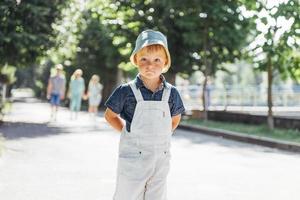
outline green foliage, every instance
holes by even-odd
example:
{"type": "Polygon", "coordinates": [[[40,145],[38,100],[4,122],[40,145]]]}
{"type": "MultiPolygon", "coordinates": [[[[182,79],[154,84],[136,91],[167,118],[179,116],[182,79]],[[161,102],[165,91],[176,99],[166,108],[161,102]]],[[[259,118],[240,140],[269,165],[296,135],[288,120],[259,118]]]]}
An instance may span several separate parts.
{"type": "Polygon", "coordinates": [[[274,69],[274,72],[278,71],[283,79],[291,77],[299,81],[300,78],[297,72],[300,68],[299,60],[300,60],[299,54],[300,36],[299,27],[300,29],[300,2],[297,0],[289,0],[287,2],[271,6],[260,1],[260,10],[256,13],[255,17],[258,23],[257,34],[258,35],[255,41],[259,42],[254,46],[252,54],[254,57],[254,62],[259,63],[259,69],[263,71],[267,71],[268,58],[274,69]]]}
{"type": "Polygon", "coordinates": [[[75,58],[77,51],[80,51],[80,48],[78,48],[78,44],[81,37],[82,33],[86,26],[86,21],[82,18],[85,13],[83,5],[80,0],[70,0],[68,6],[62,9],[61,14],[61,18],[55,22],[52,26],[54,30],[54,36],[50,39],[55,43],[54,47],[47,51],[47,55],[49,59],[55,63],[61,63],[67,66],[73,65],[71,61],[75,58]]]}
{"type": "MultiPolygon", "coordinates": [[[[121,59],[121,55],[119,53],[117,48],[113,44],[113,38],[109,29],[101,24],[98,18],[86,18],[87,27],[82,34],[81,39],[79,42],[78,46],[82,51],[77,52],[75,65],[81,68],[87,73],[87,77],[91,77],[92,74],[96,73],[103,77],[108,75],[106,74],[110,72],[115,72],[119,63],[121,59]]],[[[92,13],[87,13],[87,17],[94,13],[90,12],[92,13]]]]}
{"type": "MultiPolygon", "coordinates": [[[[203,70],[204,63],[203,57],[209,59],[211,63],[209,67],[212,68],[223,62],[229,62],[240,56],[240,50],[246,43],[246,34],[249,30],[251,25],[250,20],[243,18],[240,8],[242,1],[230,1],[226,2],[220,1],[203,1],[191,0],[183,2],[178,0],[168,1],[160,1],[156,0],[142,1],[137,0],[133,1],[98,1],[93,1],[91,5],[98,14],[102,13],[102,24],[108,26],[112,31],[114,36],[113,43],[118,49],[122,57],[122,62],[129,62],[129,56],[137,36],[141,31],[149,28],[163,32],[168,38],[169,48],[172,58],[172,66],[169,73],[178,73],[178,72],[190,74],[196,69],[191,67],[196,64],[200,70],[203,70]]],[[[121,65],[122,69],[128,69],[127,65],[121,65]]],[[[210,70],[212,74],[216,71],[215,68],[210,70]]],[[[248,0],[247,7],[251,6],[248,0]]]]}
{"type": "Polygon", "coordinates": [[[1,68],[0,73],[3,76],[5,76],[5,81],[2,81],[8,84],[11,84],[15,82],[16,80],[15,74],[16,72],[16,67],[11,66],[6,64],[7,65],[3,65],[5,66],[1,68]]]}
{"type": "Polygon", "coordinates": [[[60,8],[68,1],[58,0],[46,1],[38,0],[18,1],[4,0],[0,4],[0,47],[0,65],[4,65],[6,63],[17,66],[22,66],[25,64],[35,62],[37,57],[41,55],[53,44],[49,38],[53,33],[51,25],[60,14],[60,8]]]}
{"type": "MultiPolygon", "coordinates": [[[[169,71],[169,73],[176,73],[190,68],[188,57],[188,49],[186,49],[187,46],[183,44],[183,39],[180,27],[176,24],[176,20],[170,10],[174,2],[168,1],[157,1],[153,0],[151,1],[117,1],[118,8],[118,12],[128,11],[126,16],[125,14],[122,20],[122,24],[119,26],[119,30],[117,34],[126,36],[128,42],[124,42],[122,48],[130,48],[130,53],[134,46],[134,43],[137,36],[141,31],[147,29],[151,29],[158,30],[164,33],[168,38],[169,51],[170,51],[172,58],[172,66],[169,71]]],[[[128,52],[125,62],[129,62],[129,54],[128,52]]]]}
{"type": "Polygon", "coordinates": [[[228,2],[220,1],[201,1],[201,5],[196,3],[191,8],[189,3],[187,4],[187,14],[178,18],[180,26],[184,28],[183,34],[190,51],[190,59],[192,59],[194,64],[198,66],[198,69],[202,71],[206,75],[214,75],[216,71],[222,69],[220,64],[226,62],[232,62],[236,59],[239,59],[242,55],[242,49],[247,43],[247,36],[254,22],[249,18],[243,17],[241,9],[242,4],[238,1],[232,1],[228,2]]]}
{"type": "MultiPolygon", "coordinates": [[[[50,67],[57,63],[61,63],[65,66],[67,79],[75,68],[83,68],[86,81],[95,73],[103,77],[102,81],[115,82],[118,69],[122,70],[126,77],[132,77],[138,71],[129,61],[130,54],[134,46],[135,39],[141,31],[149,28],[163,32],[168,38],[169,48],[172,58],[172,66],[167,74],[177,74],[188,75],[199,70],[207,76],[214,76],[217,70],[226,70],[224,63],[232,63],[245,55],[245,47],[256,35],[265,38],[265,42],[253,49],[254,61],[259,64],[259,70],[266,70],[267,55],[272,58],[272,62],[283,78],[291,76],[296,80],[300,80],[299,53],[299,15],[300,11],[299,1],[291,0],[278,6],[270,8],[265,5],[266,1],[242,0],[221,1],[211,0],[189,0],[185,1],[173,0],[148,0],[144,1],[136,0],[93,0],[87,1],[75,0],[61,1],[63,0],[43,1],[38,0],[20,1],[3,0],[0,4],[0,46],[0,65],[9,64],[19,66],[32,66],[41,68],[33,71],[39,74],[46,76],[50,69],[38,64],[38,59],[42,54],[45,60],[52,62],[50,67]],[[276,20],[289,19],[294,21],[290,29],[277,37],[277,33],[282,28],[275,25],[269,25],[270,17],[258,15],[263,10],[268,11],[270,16],[276,20]],[[255,20],[259,20],[268,27],[267,31],[256,30],[255,20]]],[[[43,77],[41,81],[33,81],[40,89],[47,78],[43,77]]]]}

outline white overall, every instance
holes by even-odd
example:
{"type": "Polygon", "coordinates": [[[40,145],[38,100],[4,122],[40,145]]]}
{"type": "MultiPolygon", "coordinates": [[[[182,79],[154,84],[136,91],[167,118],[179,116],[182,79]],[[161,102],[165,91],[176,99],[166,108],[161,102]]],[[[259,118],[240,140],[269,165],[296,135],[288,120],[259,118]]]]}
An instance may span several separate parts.
{"type": "Polygon", "coordinates": [[[168,100],[170,95],[171,87],[165,87],[163,93],[161,101],[144,101],[141,93],[136,87],[135,83],[130,81],[130,86],[135,96],[137,103],[131,125],[131,132],[126,131],[126,127],[124,125],[120,140],[118,167],[116,191],[115,190],[114,200],[166,200],[166,180],[169,169],[170,151],[170,141],[172,133],[172,122],[168,100]]]}

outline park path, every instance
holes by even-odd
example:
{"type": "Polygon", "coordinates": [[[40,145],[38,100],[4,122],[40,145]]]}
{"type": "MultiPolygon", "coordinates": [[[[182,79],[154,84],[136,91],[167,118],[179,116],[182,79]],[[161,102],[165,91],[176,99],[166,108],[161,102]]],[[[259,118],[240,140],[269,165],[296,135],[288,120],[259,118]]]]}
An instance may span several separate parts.
{"type": "MultiPolygon", "coordinates": [[[[0,133],[5,137],[5,147],[0,160],[0,200],[111,200],[114,190],[119,134],[111,129],[105,122],[101,114],[93,121],[86,112],[81,112],[77,120],[70,120],[68,110],[64,108],[59,110],[57,121],[49,121],[50,115],[49,105],[32,98],[27,98],[16,101],[10,114],[5,117],[5,122],[0,128],[0,133]]],[[[224,200],[300,200],[300,155],[273,149],[231,141],[181,130],[177,130],[172,142],[172,152],[171,169],[168,181],[168,200],[213,200],[217,199],[224,200]]]]}

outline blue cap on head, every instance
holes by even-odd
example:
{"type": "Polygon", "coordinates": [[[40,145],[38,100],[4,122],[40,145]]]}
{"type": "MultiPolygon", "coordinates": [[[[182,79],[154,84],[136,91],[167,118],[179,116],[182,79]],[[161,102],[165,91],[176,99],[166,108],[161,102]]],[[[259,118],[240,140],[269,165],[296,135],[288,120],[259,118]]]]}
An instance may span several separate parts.
{"type": "Polygon", "coordinates": [[[168,70],[170,67],[171,63],[171,59],[170,54],[168,48],[167,39],[165,35],[158,31],[155,31],[150,29],[142,32],[141,32],[137,38],[135,48],[132,53],[130,57],[130,60],[132,64],[137,65],[135,62],[134,58],[135,54],[143,48],[150,45],[158,44],[164,47],[165,51],[166,52],[168,61],[166,65],[165,66],[164,65],[163,72],[169,71],[168,70]]]}

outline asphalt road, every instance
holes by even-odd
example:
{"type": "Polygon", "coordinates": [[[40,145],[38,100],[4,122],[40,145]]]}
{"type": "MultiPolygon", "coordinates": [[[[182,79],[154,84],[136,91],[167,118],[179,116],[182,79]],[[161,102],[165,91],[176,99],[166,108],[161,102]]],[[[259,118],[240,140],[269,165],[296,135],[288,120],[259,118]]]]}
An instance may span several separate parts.
{"type": "MultiPolygon", "coordinates": [[[[114,192],[116,171],[119,134],[111,129],[100,114],[94,121],[86,112],[81,112],[77,120],[71,120],[69,111],[65,109],[59,110],[57,121],[50,121],[50,108],[48,104],[40,102],[34,99],[29,98],[25,101],[15,102],[11,113],[4,118],[5,122],[0,128],[0,132],[5,138],[5,147],[0,160],[0,200],[111,200],[114,192]]],[[[292,153],[223,139],[185,131],[177,130],[172,141],[171,158],[171,169],[168,179],[168,200],[253,200],[300,200],[300,154],[292,153]]]]}

